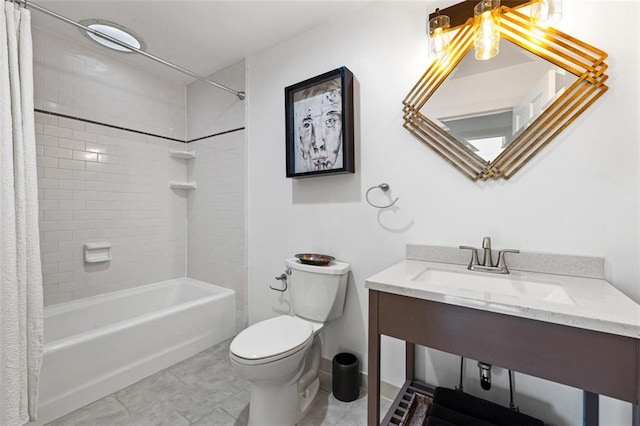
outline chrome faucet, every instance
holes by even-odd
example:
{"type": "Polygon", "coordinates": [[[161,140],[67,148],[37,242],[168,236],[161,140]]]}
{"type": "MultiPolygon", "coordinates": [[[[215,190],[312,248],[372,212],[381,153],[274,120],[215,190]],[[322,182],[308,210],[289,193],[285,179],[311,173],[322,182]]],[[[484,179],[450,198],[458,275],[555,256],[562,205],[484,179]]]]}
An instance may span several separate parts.
{"type": "Polygon", "coordinates": [[[488,236],[483,238],[482,247],[484,253],[482,263],[480,263],[478,255],[478,248],[467,246],[461,246],[458,248],[471,250],[471,258],[467,269],[477,271],[504,274],[509,274],[509,271],[507,267],[505,257],[506,253],[519,253],[519,250],[507,249],[498,251],[498,260],[494,263],[492,259],[491,240],[488,236]]]}
{"type": "Polygon", "coordinates": [[[491,241],[490,237],[487,236],[483,238],[482,247],[484,252],[484,256],[482,266],[494,266],[492,260],[491,245],[491,241]]]}

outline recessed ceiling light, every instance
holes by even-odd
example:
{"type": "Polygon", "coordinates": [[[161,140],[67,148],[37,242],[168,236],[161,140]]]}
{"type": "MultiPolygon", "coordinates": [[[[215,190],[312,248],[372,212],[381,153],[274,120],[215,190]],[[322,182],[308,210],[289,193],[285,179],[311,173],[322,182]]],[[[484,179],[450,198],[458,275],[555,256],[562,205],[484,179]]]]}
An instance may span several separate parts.
{"type": "MultiPolygon", "coordinates": [[[[94,19],[80,21],[80,24],[97,31],[122,42],[134,48],[141,50],[146,50],[146,44],[142,38],[134,32],[123,26],[109,21],[94,19]]],[[[84,36],[108,48],[121,52],[131,53],[134,51],[129,49],[91,32],[80,29],[84,36]]]]}

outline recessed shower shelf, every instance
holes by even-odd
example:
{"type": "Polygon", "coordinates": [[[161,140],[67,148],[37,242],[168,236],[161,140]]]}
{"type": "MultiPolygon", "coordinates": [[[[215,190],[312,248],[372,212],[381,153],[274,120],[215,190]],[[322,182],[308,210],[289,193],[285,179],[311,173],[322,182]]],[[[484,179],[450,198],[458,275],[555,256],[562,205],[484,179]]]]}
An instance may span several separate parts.
{"type": "Polygon", "coordinates": [[[173,189],[187,189],[191,190],[192,189],[196,189],[197,186],[195,181],[186,182],[170,181],[169,183],[169,187],[173,189]]]}
{"type": "Polygon", "coordinates": [[[169,156],[174,158],[187,159],[194,159],[196,156],[195,151],[179,150],[169,150],[169,156]]]}

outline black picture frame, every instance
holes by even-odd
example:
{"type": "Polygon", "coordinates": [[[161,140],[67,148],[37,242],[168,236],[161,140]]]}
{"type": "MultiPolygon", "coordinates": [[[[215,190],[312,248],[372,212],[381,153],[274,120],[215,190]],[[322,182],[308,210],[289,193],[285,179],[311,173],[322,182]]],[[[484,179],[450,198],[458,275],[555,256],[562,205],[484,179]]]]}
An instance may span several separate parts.
{"type": "Polygon", "coordinates": [[[286,178],[297,178],[348,173],[355,173],[354,146],[354,126],[353,73],[344,66],[285,88],[286,159],[286,178]],[[342,109],[337,111],[338,106],[342,109]]]}

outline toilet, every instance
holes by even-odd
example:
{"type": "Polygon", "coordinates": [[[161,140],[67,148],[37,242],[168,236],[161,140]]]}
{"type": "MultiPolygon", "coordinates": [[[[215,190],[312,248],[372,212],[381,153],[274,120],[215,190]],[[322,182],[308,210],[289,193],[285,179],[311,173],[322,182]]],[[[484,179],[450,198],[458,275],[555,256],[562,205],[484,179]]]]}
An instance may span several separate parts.
{"type": "Polygon", "coordinates": [[[346,263],[333,261],[328,266],[316,266],[303,264],[293,258],[285,260],[288,288],[291,299],[293,316],[283,315],[256,323],[242,331],[235,337],[230,346],[230,358],[234,374],[252,383],[249,413],[249,425],[292,425],[302,418],[318,393],[319,385],[318,373],[322,348],[321,333],[324,323],[342,316],[350,265],[346,263]]]}

